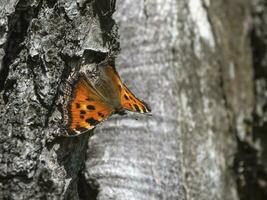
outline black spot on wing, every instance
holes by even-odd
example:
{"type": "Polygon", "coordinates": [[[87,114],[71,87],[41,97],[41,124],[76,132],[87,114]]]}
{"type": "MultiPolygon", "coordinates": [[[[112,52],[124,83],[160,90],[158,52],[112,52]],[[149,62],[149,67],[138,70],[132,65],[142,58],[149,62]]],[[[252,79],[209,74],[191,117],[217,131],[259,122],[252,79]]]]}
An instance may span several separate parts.
{"type": "Polygon", "coordinates": [[[144,105],[141,104],[141,109],[142,107],[143,112],[147,112],[147,110],[144,105]]]}
{"type": "Polygon", "coordinates": [[[95,106],[91,105],[87,105],[87,109],[90,110],[95,110],[95,106]]]}
{"type": "Polygon", "coordinates": [[[86,114],[86,111],[85,110],[81,110],[80,113],[81,115],[86,114]]]}
{"type": "Polygon", "coordinates": [[[141,112],[140,107],[139,109],[138,105],[135,104],[133,105],[137,112],[141,112]]]}
{"type": "Polygon", "coordinates": [[[145,106],[146,110],[145,108],[144,111],[151,112],[151,108],[150,107],[146,102],[142,101],[141,101],[145,106]]]}
{"type": "Polygon", "coordinates": [[[80,103],[76,103],[76,108],[80,109],[78,108],[80,108],[80,103]]]}
{"type": "Polygon", "coordinates": [[[79,118],[84,119],[84,116],[82,115],[79,116],[81,117],[79,118]]]}
{"type": "Polygon", "coordinates": [[[125,94],[124,93],[124,98],[127,100],[129,100],[128,96],[125,94]]]}
{"type": "Polygon", "coordinates": [[[122,87],[121,85],[118,85],[119,90],[121,93],[122,87]]]}
{"type": "Polygon", "coordinates": [[[99,123],[99,121],[98,121],[93,118],[88,118],[87,117],[86,122],[93,126],[99,123]]]}
{"type": "Polygon", "coordinates": [[[98,116],[102,117],[103,119],[104,115],[104,114],[100,112],[98,112],[98,116]]]}

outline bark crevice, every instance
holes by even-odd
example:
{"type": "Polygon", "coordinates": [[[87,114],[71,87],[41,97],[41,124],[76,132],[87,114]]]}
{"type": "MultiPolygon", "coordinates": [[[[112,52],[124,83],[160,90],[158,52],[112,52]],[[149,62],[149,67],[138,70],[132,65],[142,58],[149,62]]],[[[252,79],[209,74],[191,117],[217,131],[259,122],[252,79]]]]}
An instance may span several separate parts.
{"type": "Polygon", "coordinates": [[[36,18],[38,14],[42,4],[42,0],[40,0],[38,5],[37,6],[33,6],[29,4],[27,0],[20,0],[15,7],[15,11],[9,16],[8,17],[8,26],[7,39],[4,50],[5,54],[2,61],[2,67],[0,70],[0,90],[1,92],[4,88],[5,82],[9,72],[9,68],[12,63],[17,57],[20,52],[23,48],[23,43],[25,38],[27,34],[28,28],[33,18],[36,18]]]}
{"type": "Polygon", "coordinates": [[[251,16],[247,18],[245,22],[247,34],[249,38],[252,51],[254,75],[253,79],[254,87],[255,102],[252,119],[244,122],[247,128],[246,137],[242,138],[237,137],[237,145],[238,149],[235,160],[235,166],[234,166],[239,194],[241,200],[263,200],[267,199],[267,158],[266,154],[267,150],[267,136],[266,138],[267,123],[266,119],[267,113],[267,103],[266,99],[267,83],[267,56],[266,52],[267,48],[266,36],[267,32],[267,7],[263,0],[252,2],[253,5],[251,9],[251,16]]]}
{"type": "Polygon", "coordinates": [[[78,181],[77,185],[78,187],[78,193],[80,200],[96,200],[99,192],[99,186],[96,182],[96,181],[92,179],[88,180],[87,181],[83,173],[81,172],[78,177],[79,178],[78,181]]]}

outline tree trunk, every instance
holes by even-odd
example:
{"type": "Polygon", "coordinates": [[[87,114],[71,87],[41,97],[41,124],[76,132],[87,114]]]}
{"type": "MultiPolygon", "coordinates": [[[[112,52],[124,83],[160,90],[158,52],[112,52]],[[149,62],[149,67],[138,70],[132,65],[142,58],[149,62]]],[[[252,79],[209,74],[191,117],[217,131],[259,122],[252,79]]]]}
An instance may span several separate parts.
{"type": "Polygon", "coordinates": [[[135,0],[117,0],[115,9],[115,0],[30,0],[17,0],[9,1],[1,0],[0,5],[0,60],[0,131],[0,199],[96,199],[103,200],[110,199],[123,200],[127,199],[190,200],[238,200],[240,190],[234,174],[234,163],[239,169],[238,153],[240,142],[249,143],[253,120],[252,115],[255,106],[252,57],[249,40],[251,4],[248,0],[225,1],[221,0],[208,1],[194,0],[135,0]],[[147,102],[152,109],[152,116],[129,113],[123,116],[115,115],[100,125],[91,133],[72,138],[59,137],[63,120],[62,106],[63,102],[62,86],[74,71],[79,72],[82,59],[94,65],[109,54],[117,54],[119,43],[121,50],[116,60],[116,68],[126,84],[136,95],[147,102]]]}
{"type": "Polygon", "coordinates": [[[251,117],[254,99],[253,92],[253,73],[250,50],[247,34],[246,20],[249,16],[249,1],[224,2],[219,0],[210,2],[206,1],[123,1],[118,0],[115,15],[115,20],[119,26],[121,53],[117,60],[118,70],[128,85],[140,96],[147,100],[153,109],[152,117],[129,115],[123,118],[115,116],[95,131],[95,135],[89,140],[85,173],[89,186],[93,182],[98,191],[98,199],[185,199],[212,200],[216,199],[229,200],[238,199],[235,181],[232,171],[236,144],[235,135],[236,131],[242,133],[245,125],[244,120],[251,117]]]}
{"type": "Polygon", "coordinates": [[[88,133],[76,138],[60,138],[56,137],[62,125],[62,95],[61,87],[72,71],[77,70],[80,58],[95,59],[97,55],[108,51],[109,46],[116,45],[115,37],[116,33],[114,23],[111,17],[114,1],[84,1],[38,0],[34,1],[18,0],[16,1],[1,1],[1,52],[2,58],[1,75],[0,124],[1,135],[0,194],[0,199],[72,199],[80,199],[78,188],[78,175],[84,166],[85,156],[89,135],[88,133]]]}

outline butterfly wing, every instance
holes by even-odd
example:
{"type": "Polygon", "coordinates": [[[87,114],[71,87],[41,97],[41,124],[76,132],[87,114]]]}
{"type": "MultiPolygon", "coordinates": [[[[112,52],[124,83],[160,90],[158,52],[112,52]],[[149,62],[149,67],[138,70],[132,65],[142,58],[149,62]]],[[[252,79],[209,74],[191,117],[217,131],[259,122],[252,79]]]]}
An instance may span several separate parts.
{"type": "Polygon", "coordinates": [[[110,77],[113,83],[117,88],[119,91],[119,96],[120,102],[123,108],[130,111],[135,112],[143,113],[147,113],[151,112],[151,110],[147,104],[136,97],[135,96],[127,87],[125,84],[123,84],[120,78],[120,77],[116,71],[115,68],[109,65],[105,67],[106,74],[110,77]]]}
{"type": "Polygon", "coordinates": [[[125,84],[124,83],[122,88],[121,95],[121,102],[124,109],[135,112],[143,113],[147,113],[151,112],[151,110],[149,106],[144,101],[140,100],[127,88],[125,84]]]}
{"type": "Polygon", "coordinates": [[[110,116],[114,112],[114,108],[111,105],[107,104],[105,100],[101,95],[92,85],[86,78],[85,76],[81,76],[78,80],[74,87],[69,107],[69,118],[68,127],[70,135],[78,135],[88,131],[94,128],[98,124],[110,116]]]}

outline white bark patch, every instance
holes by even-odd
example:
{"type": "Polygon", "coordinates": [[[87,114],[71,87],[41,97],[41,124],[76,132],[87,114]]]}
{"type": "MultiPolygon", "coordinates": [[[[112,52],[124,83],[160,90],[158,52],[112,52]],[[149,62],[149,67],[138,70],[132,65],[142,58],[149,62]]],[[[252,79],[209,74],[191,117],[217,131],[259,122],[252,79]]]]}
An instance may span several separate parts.
{"type": "Polygon", "coordinates": [[[229,66],[229,75],[232,80],[236,79],[235,78],[235,66],[233,62],[231,62],[229,66]]]}
{"type": "Polygon", "coordinates": [[[68,16],[70,19],[74,19],[77,15],[78,13],[77,2],[75,1],[70,0],[68,1],[63,1],[64,3],[64,7],[68,16]]]}
{"type": "Polygon", "coordinates": [[[241,113],[237,118],[236,122],[237,126],[237,131],[239,138],[241,141],[245,141],[246,137],[246,127],[244,123],[245,117],[243,113],[241,113]]]}
{"type": "Polygon", "coordinates": [[[215,42],[214,38],[209,21],[208,20],[207,12],[203,6],[201,0],[189,0],[189,10],[191,14],[195,27],[195,32],[197,32],[195,40],[195,49],[197,56],[198,56],[200,57],[201,53],[201,46],[200,39],[203,39],[213,50],[215,47],[215,42]]]}

